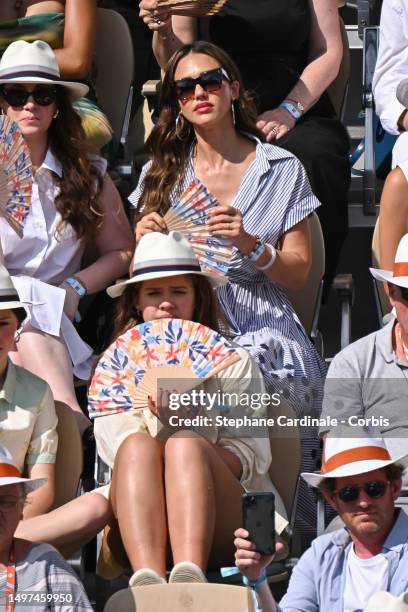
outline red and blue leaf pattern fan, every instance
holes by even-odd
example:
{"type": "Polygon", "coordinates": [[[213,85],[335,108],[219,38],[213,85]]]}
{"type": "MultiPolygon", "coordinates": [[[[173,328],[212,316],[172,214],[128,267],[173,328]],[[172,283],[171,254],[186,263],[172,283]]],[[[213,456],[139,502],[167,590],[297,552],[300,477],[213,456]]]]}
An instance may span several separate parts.
{"type": "Polygon", "coordinates": [[[222,336],[204,325],[189,321],[177,319],[160,319],[138,325],[122,334],[105,352],[97,365],[89,390],[88,403],[89,413],[92,418],[131,410],[146,409],[148,405],[147,396],[156,397],[158,382],[161,387],[163,381],[174,381],[174,385],[179,393],[187,392],[232,364],[240,360],[239,352],[222,336]]]}
{"type": "Polygon", "coordinates": [[[32,185],[32,167],[28,149],[18,125],[3,114],[0,118],[0,213],[21,238],[23,234],[24,223],[30,209],[32,185]]]}
{"type": "Polygon", "coordinates": [[[188,239],[200,264],[202,270],[212,272],[225,277],[232,257],[232,246],[228,245],[228,240],[214,235],[210,232],[208,223],[209,219],[208,215],[218,204],[217,200],[199,180],[195,179],[191,183],[178,202],[169,209],[163,217],[169,231],[179,231],[188,239]]]}

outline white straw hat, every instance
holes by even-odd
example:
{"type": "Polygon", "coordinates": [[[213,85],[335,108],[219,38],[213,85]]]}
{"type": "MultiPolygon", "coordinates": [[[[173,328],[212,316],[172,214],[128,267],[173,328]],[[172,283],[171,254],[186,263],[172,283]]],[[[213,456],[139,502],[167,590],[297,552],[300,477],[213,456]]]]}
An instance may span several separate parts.
{"type": "Polygon", "coordinates": [[[132,275],[130,279],[116,284],[107,288],[107,292],[112,298],[120,297],[127,285],[157,278],[188,274],[197,274],[205,277],[214,288],[227,283],[228,279],[214,273],[202,271],[199,263],[187,239],[180,232],[172,231],[167,234],[153,232],[143,235],[136,248],[132,264],[132,275]]]}
{"type": "Polygon", "coordinates": [[[32,305],[32,302],[21,302],[18,295],[11,278],[7,270],[4,266],[0,264],[0,310],[5,310],[12,309],[23,308],[28,305],[32,305]]]}
{"type": "Polygon", "coordinates": [[[392,464],[399,464],[406,468],[408,464],[408,453],[392,459],[378,429],[346,426],[336,428],[327,435],[325,439],[320,473],[302,473],[301,477],[312,486],[317,487],[325,478],[336,478],[361,474],[385,467],[392,464]]]}
{"type": "Polygon", "coordinates": [[[376,592],[370,599],[363,612],[408,612],[408,593],[403,593],[397,597],[387,592],[376,592]]]}
{"type": "Polygon", "coordinates": [[[371,274],[378,280],[391,283],[403,287],[408,288],[408,234],[405,234],[401,239],[398,246],[392,271],[380,269],[370,268],[371,274]]]}
{"type": "Polygon", "coordinates": [[[0,487],[15,484],[22,484],[25,493],[27,494],[37,489],[47,482],[47,478],[36,478],[34,479],[22,478],[21,473],[15,465],[14,465],[12,457],[8,450],[4,445],[0,444],[0,487]]]}
{"type": "Polygon", "coordinates": [[[66,81],[61,80],[59,68],[55,54],[51,47],[46,42],[38,40],[30,43],[23,40],[19,40],[10,44],[4,52],[0,62],[0,84],[9,83],[40,83],[49,85],[53,84],[62,86],[70,91],[72,101],[81,98],[89,91],[89,87],[82,83],[66,81]]]}

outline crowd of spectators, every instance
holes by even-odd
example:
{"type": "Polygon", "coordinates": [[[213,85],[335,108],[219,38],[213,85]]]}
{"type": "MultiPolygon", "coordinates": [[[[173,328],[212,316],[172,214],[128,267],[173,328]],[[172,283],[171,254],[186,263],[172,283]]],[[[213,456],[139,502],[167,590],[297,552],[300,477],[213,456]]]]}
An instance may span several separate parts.
{"type": "MultiPolygon", "coordinates": [[[[407,455],[408,296],[407,81],[408,4],[403,0],[383,0],[379,54],[373,88],[383,128],[398,136],[380,204],[380,269],[370,269],[375,279],[384,283],[392,311],[383,328],[343,349],[328,366],[307,333],[287,294],[305,286],[313,264],[309,217],[319,215],[325,242],[326,267],[323,300],[327,300],[347,230],[347,194],[350,181],[349,140],[330,92],[344,56],[337,0],[291,0],[285,3],[230,0],[211,18],[175,11],[155,0],[3,0],[0,7],[0,124],[4,133],[17,123],[30,164],[31,197],[16,223],[14,210],[1,201],[0,226],[0,606],[6,597],[6,610],[20,609],[11,599],[24,590],[71,598],[55,609],[92,610],[83,586],[65,559],[104,530],[99,569],[108,578],[127,574],[130,587],[206,581],[208,569],[235,562],[264,612],[361,611],[380,590],[398,596],[406,591],[407,516],[394,505],[406,480],[407,455]],[[182,415],[204,419],[192,427],[170,425],[170,390],[158,389],[140,408],[126,368],[146,356],[154,362],[154,345],[165,340],[148,336],[149,324],[178,319],[221,336],[234,360],[200,385],[207,394],[278,397],[296,418],[320,422],[320,429],[301,428],[301,482],[297,496],[295,524],[304,551],[280,605],[272,597],[264,572],[275,556],[260,555],[242,525],[242,493],[274,491],[277,552],[283,551],[293,525],[269,470],[273,460],[266,421],[272,406],[256,411],[263,424],[248,434],[223,424],[223,417],[247,414],[238,401],[218,402],[208,422],[207,406],[187,406],[182,415]],[[145,80],[162,75],[155,124],[145,144],[146,161],[128,199],[133,210],[130,221],[106,161],[113,133],[95,92],[92,61],[98,7],[119,11],[128,23],[134,45],[135,75],[132,117],[142,103],[141,88],[145,80]],[[58,441],[55,401],[62,402],[77,425],[85,450],[95,441],[98,459],[109,468],[110,482],[55,508],[58,441]],[[219,243],[231,254],[224,273],[211,267],[211,256],[171,224],[178,202],[192,185],[203,184],[217,202],[207,217],[204,238],[209,250],[219,243]],[[95,296],[106,291],[112,300],[104,313],[104,347],[109,347],[101,356],[84,340],[79,321],[95,296]],[[341,528],[312,541],[316,534],[316,491],[320,490],[341,528]],[[80,380],[88,388],[85,402],[76,389],[80,380]]],[[[194,338],[187,338],[184,351],[195,352],[194,338]]],[[[5,153],[0,162],[9,171],[5,153]]]]}

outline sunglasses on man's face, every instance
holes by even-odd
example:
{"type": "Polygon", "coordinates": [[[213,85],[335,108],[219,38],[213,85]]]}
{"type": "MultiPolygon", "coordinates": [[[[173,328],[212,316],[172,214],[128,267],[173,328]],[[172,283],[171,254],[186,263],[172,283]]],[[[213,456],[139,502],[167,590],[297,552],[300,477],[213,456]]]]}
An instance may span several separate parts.
{"type": "Polygon", "coordinates": [[[32,97],[35,103],[41,106],[48,106],[55,102],[57,95],[56,87],[46,86],[36,88],[31,92],[21,88],[2,88],[1,94],[8,104],[13,107],[20,107],[25,105],[30,96],[32,97]]]}
{"type": "Polygon", "coordinates": [[[178,99],[184,102],[194,99],[196,86],[198,85],[208,93],[212,93],[221,89],[223,79],[230,81],[230,79],[224,68],[218,68],[202,72],[197,78],[187,77],[173,82],[173,87],[176,93],[178,99]]]}
{"type": "Polygon", "coordinates": [[[355,502],[358,498],[362,489],[369,497],[373,499],[378,499],[384,496],[386,489],[390,483],[390,481],[373,481],[371,482],[367,482],[361,485],[350,485],[333,492],[342,502],[355,502]]]}

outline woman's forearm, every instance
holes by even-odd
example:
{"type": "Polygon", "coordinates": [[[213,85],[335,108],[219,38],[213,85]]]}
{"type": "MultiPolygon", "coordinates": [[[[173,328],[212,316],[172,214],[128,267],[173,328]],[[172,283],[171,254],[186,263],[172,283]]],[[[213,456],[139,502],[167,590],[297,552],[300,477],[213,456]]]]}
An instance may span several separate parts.
{"type": "Polygon", "coordinates": [[[159,30],[161,31],[154,31],[153,36],[152,48],[156,59],[161,68],[164,70],[169,59],[175,51],[183,45],[182,41],[175,35],[171,26],[167,31],[159,30]]]}
{"type": "Polygon", "coordinates": [[[23,513],[24,519],[27,519],[47,513],[50,509],[54,500],[54,487],[53,483],[46,483],[37,490],[31,493],[25,506],[23,513]]]}
{"type": "Polygon", "coordinates": [[[306,112],[312,107],[335,79],[338,73],[340,63],[336,53],[326,53],[317,58],[307,65],[296,84],[285,98],[301,102],[306,112]]]}
{"type": "Polygon", "coordinates": [[[120,278],[128,276],[128,270],[132,254],[132,249],[127,250],[122,250],[112,251],[102,255],[91,265],[83,269],[75,275],[79,280],[83,282],[87,289],[88,294],[92,294],[104,289],[110,284],[120,278]]]}

